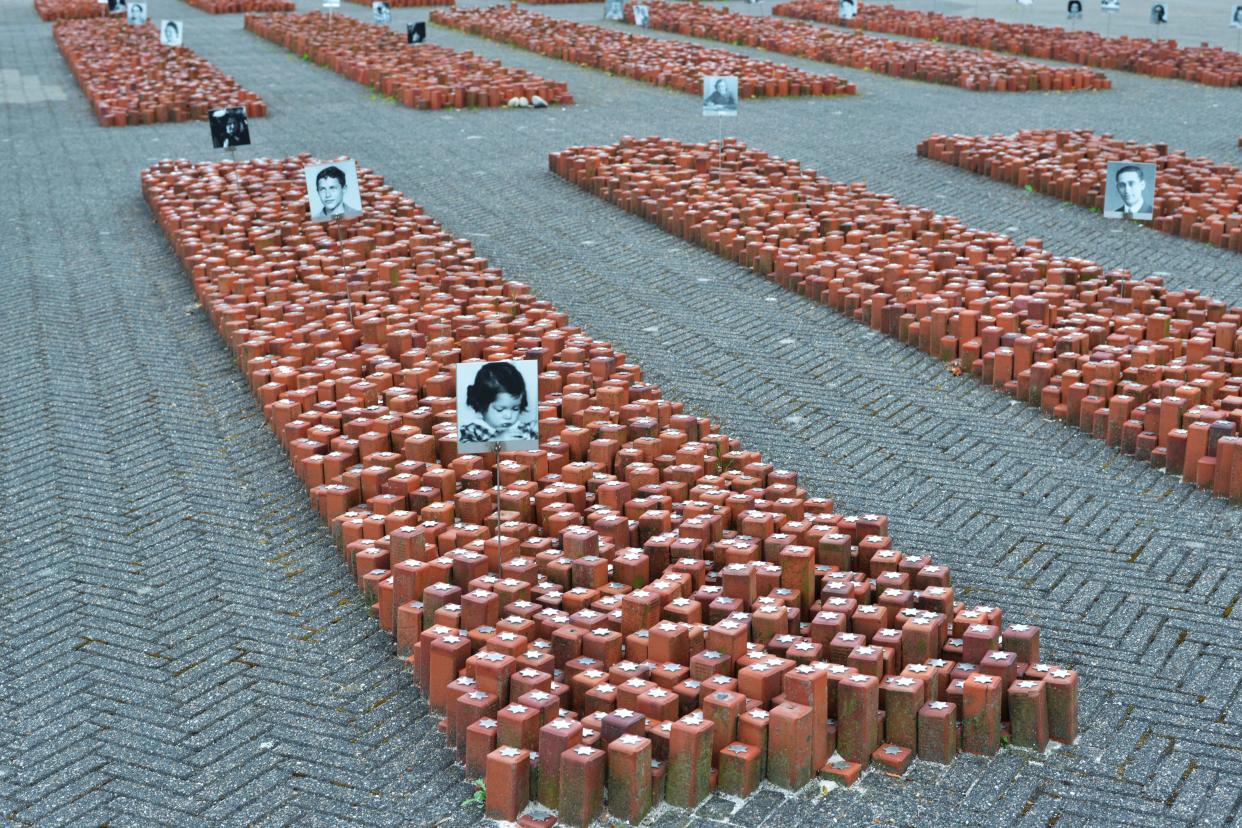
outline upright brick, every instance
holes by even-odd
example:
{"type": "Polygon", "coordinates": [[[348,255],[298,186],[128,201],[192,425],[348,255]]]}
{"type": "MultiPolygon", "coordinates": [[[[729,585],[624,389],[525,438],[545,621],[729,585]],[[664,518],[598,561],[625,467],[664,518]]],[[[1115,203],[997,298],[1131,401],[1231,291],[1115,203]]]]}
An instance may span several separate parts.
{"type": "Polygon", "coordinates": [[[693,808],[710,793],[710,781],[712,766],[712,737],[714,725],[700,717],[686,716],[672,723],[669,739],[669,751],[665,798],[672,805],[684,808],[693,808]]]}
{"type": "Polygon", "coordinates": [[[768,780],[779,787],[789,790],[798,790],[810,780],[814,772],[813,760],[814,754],[813,743],[814,733],[812,707],[787,701],[772,708],[769,712],[769,751],[766,772],[768,780]]]}
{"type": "Polygon", "coordinates": [[[869,764],[871,755],[878,744],[879,681],[874,676],[856,673],[838,684],[837,751],[847,761],[855,762],[865,767],[869,764]]]}
{"type": "Polygon", "coordinates": [[[632,734],[623,734],[608,744],[607,789],[607,799],[608,811],[613,817],[636,825],[642,821],[652,805],[652,742],[647,738],[632,734]]]}

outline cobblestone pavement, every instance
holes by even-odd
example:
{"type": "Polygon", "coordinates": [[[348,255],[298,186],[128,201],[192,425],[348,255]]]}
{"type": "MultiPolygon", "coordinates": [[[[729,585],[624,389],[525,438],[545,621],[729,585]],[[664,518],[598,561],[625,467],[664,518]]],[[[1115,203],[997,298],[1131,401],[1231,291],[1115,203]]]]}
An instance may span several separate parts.
{"type": "MultiPolygon", "coordinates": [[[[1011,618],[1042,625],[1046,657],[1084,673],[1080,743],[1042,756],[1020,751],[915,768],[902,780],[871,774],[854,789],[789,797],[769,789],[740,804],[714,796],[693,814],[669,810],[652,818],[657,825],[817,826],[829,824],[1216,825],[1230,822],[1242,796],[1242,709],[1237,618],[1242,513],[893,342],[579,192],[546,171],[546,153],[573,144],[610,142],[627,133],[705,140],[720,134],[691,97],[432,27],[430,38],[568,82],[578,104],[544,111],[418,112],[401,108],[242,30],[240,16],[207,16],[175,0],[152,0],[151,16],[184,19],[187,42],[268,101],[272,117],[252,121],[253,154],[351,153],[536,292],[637,359],[668,396],[686,401],[847,509],[889,513],[900,549],[931,552],[955,568],[972,601],[1002,604],[1011,618]]],[[[0,0],[0,143],[7,206],[0,213],[0,336],[8,366],[0,392],[0,812],[12,825],[475,824],[481,811],[458,806],[470,791],[384,636],[367,616],[331,545],[138,192],[138,170],[160,157],[215,158],[203,123],[101,129],[27,0],[0,0]]],[[[1242,304],[1238,255],[1103,219],[1087,211],[914,157],[916,141],[935,131],[988,132],[1040,126],[1089,127],[1238,163],[1239,92],[1110,72],[1116,88],[1104,93],[985,95],[831,67],[860,86],[857,98],[747,102],[729,134],[843,180],[865,179],[875,189],[1109,265],[1169,273],[1168,282],[1242,304]]],[[[1182,2],[1174,19],[1216,18],[1216,3],[1182,2]]],[[[581,20],[600,16],[593,5],[542,10],[581,20]]],[[[426,17],[426,10],[394,10],[394,26],[426,17]]]]}

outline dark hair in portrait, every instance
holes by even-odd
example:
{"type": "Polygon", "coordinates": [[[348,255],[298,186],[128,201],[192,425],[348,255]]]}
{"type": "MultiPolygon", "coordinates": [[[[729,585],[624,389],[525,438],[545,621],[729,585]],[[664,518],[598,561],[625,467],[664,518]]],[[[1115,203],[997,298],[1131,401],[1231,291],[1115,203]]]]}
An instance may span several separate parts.
{"type": "Polygon", "coordinates": [[[346,187],[346,183],[347,179],[345,174],[342,170],[335,166],[328,166],[319,172],[316,177],[316,187],[326,178],[331,178],[336,179],[342,188],[346,187]]]}
{"type": "Polygon", "coordinates": [[[229,148],[251,144],[244,108],[236,107],[210,111],[209,121],[214,148],[229,148]]]}
{"type": "Polygon", "coordinates": [[[1134,165],[1127,165],[1117,169],[1114,178],[1119,181],[1122,175],[1128,172],[1132,172],[1140,176],[1140,178],[1144,177],[1142,169],[1134,165]]]}
{"type": "Polygon", "coordinates": [[[466,404],[480,414],[485,414],[500,393],[506,393],[520,400],[519,410],[525,412],[528,407],[527,389],[521,374],[515,366],[506,362],[493,362],[485,365],[479,370],[467,391],[466,404]]]}

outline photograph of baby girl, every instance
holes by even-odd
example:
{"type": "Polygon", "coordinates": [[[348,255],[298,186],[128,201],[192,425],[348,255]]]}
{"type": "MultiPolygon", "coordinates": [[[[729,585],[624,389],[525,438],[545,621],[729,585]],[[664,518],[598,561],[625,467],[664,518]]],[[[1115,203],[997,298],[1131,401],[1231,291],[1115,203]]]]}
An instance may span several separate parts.
{"type": "Polygon", "coordinates": [[[494,451],[497,445],[504,451],[535,449],[539,446],[538,417],[538,362],[534,360],[510,360],[458,364],[456,375],[458,438],[458,453],[476,453],[494,451]]]}

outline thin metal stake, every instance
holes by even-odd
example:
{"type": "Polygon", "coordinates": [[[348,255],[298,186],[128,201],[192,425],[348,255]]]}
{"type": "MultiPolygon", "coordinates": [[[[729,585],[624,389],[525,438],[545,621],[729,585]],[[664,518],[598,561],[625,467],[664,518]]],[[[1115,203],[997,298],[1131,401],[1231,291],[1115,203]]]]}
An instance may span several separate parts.
{"type": "Polygon", "coordinates": [[[499,469],[501,447],[501,443],[498,441],[493,444],[493,449],[495,453],[496,487],[496,501],[497,505],[496,518],[496,532],[498,547],[498,558],[503,561],[503,551],[501,547],[501,543],[503,536],[502,531],[501,506],[502,488],[500,484],[499,469]]]}
{"type": "Polygon", "coordinates": [[[229,154],[233,172],[232,178],[237,192],[239,196],[243,195],[240,185],[240,175],[236,165],[236,146],[231,146],[226,148],[226,152],[229,154]]]}

